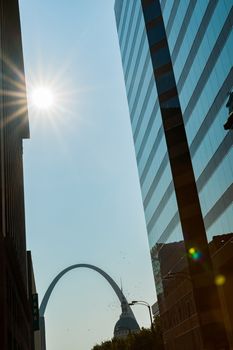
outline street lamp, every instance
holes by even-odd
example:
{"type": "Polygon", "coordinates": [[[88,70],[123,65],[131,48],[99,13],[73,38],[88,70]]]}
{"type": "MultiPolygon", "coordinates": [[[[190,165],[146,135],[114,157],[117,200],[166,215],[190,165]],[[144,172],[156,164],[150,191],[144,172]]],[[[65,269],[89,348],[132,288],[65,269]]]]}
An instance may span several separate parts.
{"type": "Polygon", "coordinates": [[[151,324],[151,330],[154,331],[152,316],[152,314],[150,304],[145,301],[139,301],[133,300],[132,302],[127,305],[133,306],[137,304],[139,305],[143,305],[147,307],[149,311],[150,320],[151,324]]]}

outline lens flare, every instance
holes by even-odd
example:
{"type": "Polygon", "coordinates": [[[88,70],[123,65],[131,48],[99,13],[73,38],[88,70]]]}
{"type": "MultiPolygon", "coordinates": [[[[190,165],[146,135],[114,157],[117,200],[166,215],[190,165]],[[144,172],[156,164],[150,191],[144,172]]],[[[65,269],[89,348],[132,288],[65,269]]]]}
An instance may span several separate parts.
{"type": "Polygon", "coordinates": [[[201,259],[202,257],[202,256],[201,252],[196,249],[197,248],[191,247],[188,252],[189,252],[189,256],[192,257],[190,258],[197,261],[201,259]]]}
{"type": "Polygon", "coordinates": [[[84,91],[79,87],[78,89],[73,87],[73,82],[67,77],[67,64],[63,67],[50,67],[45,65],[45,70],[41,69],[43,63],[39,62],[37,66],[33,68],[35,70],[28,73],[27,78],[27,93],[28,109],[30,120],[30,131],[39,130],[38,128],[49,129],[57,135],[61,142],[63,142],[63,136],[64,128],[71,129],[72,121],[71,123],[71,118],[76,118],[79,110],[79,101],[80,95],[84,91]]]}
{"type": "Polygon", "coordinates": [[[191,255],[195,253],[195,248],[190,248],[189,251],[190,256],[191,255]]]}
{"type": "Polygon", "coordinates": [[[219,274],[215,276],[215,283],[217,286],[221,286],[225,284],[226,280],[225,276],[221,274],[219,274]]]}

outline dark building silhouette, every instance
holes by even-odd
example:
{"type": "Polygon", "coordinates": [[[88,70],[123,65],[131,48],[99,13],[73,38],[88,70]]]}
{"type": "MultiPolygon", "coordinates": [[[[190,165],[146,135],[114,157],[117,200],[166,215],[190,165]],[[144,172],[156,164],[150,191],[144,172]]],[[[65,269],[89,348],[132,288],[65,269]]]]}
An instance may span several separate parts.
{"type": "Polygon", "coordinates": [[[22,140],[29,137],[29,132],[23,60],[18,0],[0,0],[0,97],[0,208],[1,212],[0,219],[0,350],[27,350],[32,349],[31,336],[31,318],[32,312],[29,299],[25,229],[24,196],[22,151],[23,152],[22,140]]]}
{"type": "Polygon", "coordinates": [[[38,296],[38,292],[37,294],[35,279],[33,265],[31,253],[29,250],[27,253],[27,262],[28,280],[28,284],[29,302],[31,310],[31,326],[32,324],[31,331],[31,348],[34,350],[41,350],[41,340],[39,322],[39,313],[38,296]]]}
{"type": "MultiPolygon", "coordinates": [[[[193,293],[193,289],[190,277],[185,262],[185,256],[184,241],[179,242],[175,242],[164,245],[162,250],[158,245],[158,253],[157,258],[160,269],[162,285],[161,286],[161,293],[158,293],[158,300],[160,307],[160,315],[163,331],[163,335],[166,348],[170,350],[185,349],[193,350],[202,348],[201,332],[193,293]]],[[[212,240],[209,244],[210,251],[213,264],[216,284],[220,300],[222,313],[227,334],[231,349],[233,346],[233,306],[232,301],[233,279],[233,233],[220,235],[214,236],[212,240]]]]}
{"type": "Polygon", "coordinates": [[[228,234],[218,235],[214,236],[211,242],[209,243],[210,251],[212,258],[214,269],[216,276],[216,282],[218,286],[218,291],[220,298],[221,306],[223,313],[225,326],[227,331],[228,339],[229,337],[230,348],[233,349],[233,305],[232,301],[233,287],[233,232],[228,234]]]}

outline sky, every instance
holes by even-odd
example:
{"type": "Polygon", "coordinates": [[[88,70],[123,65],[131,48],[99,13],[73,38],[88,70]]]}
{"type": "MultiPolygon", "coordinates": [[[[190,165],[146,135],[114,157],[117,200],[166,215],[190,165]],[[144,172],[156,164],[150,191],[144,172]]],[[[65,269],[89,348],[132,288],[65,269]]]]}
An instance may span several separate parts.
{"type": "MultiPolygon", "coordinates": [[[[32,252],[37,287],[40,301],[52,280],[63,268],[76,263],[87,263],[95,265],[107,272],[122,288],[128,300],[144,300],[153,305],[156,298],[135,156],[114,14],[114,0],[20,0],[20,9],[25,71],[29,104],[30,139],[24,141],[24,169],[27,246],[32,252]],[[30,97],[34,89],[41,85],[48,86],[55,94],[55,106],[49,110],[41,112],[30,104],[30,97]]],[[[95,344],[112,337],[114,326],[121,312],[120,304],[114,292],[106,281],[94,271],[86,269],[80,269],[69,272],[61,279],[54,290],[45,313],[46,320],[47,350],[90,350],[95,344]]],[[[133,309],[140,326],[149,327],[149,317],[147,308],[139,305],[133,309]]]]}

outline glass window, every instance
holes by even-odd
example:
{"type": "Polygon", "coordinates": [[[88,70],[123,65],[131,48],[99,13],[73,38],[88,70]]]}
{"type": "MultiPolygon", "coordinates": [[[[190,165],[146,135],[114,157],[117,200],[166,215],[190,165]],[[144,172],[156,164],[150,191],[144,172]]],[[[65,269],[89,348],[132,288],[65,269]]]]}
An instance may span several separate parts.
{"type": "Polygon", "coordinates": [[[153,133],[153,138],[154,140],[156,134],[156,130],[157,130],[158,132],[159,125],[157,115],[154,110],[156,103],[156,97],[155,86],[151,91],[148,101],[143,107],[140,114],[141,121],[139,129],[139,131],[135,140],[135,146],[136,152],[137,154],[139,150],[141,145],[142,140],[145,136],[144,135],[147,130],[147,132],[146,138],[147,137],[148,138],[151,133],[152,128],[155,133],[154,135],[153,133]],[[147,129],[148,125],[148,123],[153,124],[149,121],[151,121],[151,119],[156,119],[157,123],[156,122],[157,126],[156,129],[153,126],[148,130],[147,129]]]}

